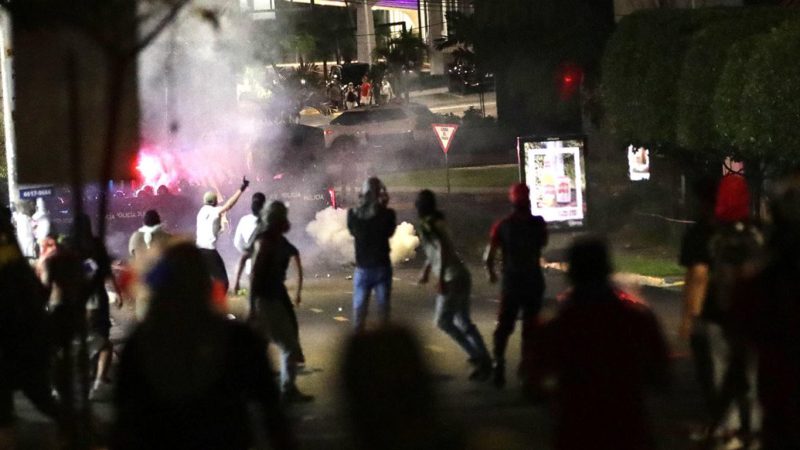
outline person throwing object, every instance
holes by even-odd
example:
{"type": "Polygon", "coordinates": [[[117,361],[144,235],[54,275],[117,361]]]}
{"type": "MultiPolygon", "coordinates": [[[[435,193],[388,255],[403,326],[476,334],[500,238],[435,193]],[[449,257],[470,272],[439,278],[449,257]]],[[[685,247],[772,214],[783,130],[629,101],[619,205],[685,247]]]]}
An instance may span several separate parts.
{"type": "Polygon", "coordinates": [[[198,213],[196,221],[196,244],[200,251],[211,275],[212,279],[216,280],[223,284],[225,291],[228,290],[229,282],[224,262],[216,249],[217,239],[222,230],[222,215],[231,209],[237,202],[249,185],[249,181],[244,176],[240,187],[222,206],[218,206],[218,197],[216,193],[211,191],[205,193],[203,200],[205,204],[198,213]]]}

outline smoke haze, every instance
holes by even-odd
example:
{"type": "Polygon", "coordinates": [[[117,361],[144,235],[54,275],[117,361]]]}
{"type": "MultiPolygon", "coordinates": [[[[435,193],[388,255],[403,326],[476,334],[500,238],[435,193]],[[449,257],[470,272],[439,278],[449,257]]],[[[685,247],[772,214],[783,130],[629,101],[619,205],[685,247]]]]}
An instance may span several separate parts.
{"type": "MultiPolygon", "coordinates": [[[[330,263],[351,264],[355,262],[354,249],[354,241],[347,228],[347,211],[343,209],[336,209],[329,207],[317,213],[314,219],[306,227],[306,231],[312,238],[320,251],[320,257],[330,263]]],[[[413,225],[407,222],[401,222],[390,240],[391,253],[390,257],[393,265],[414,257],[415,251],[419,244],[419,239],[416,235],[413,225]]]]}

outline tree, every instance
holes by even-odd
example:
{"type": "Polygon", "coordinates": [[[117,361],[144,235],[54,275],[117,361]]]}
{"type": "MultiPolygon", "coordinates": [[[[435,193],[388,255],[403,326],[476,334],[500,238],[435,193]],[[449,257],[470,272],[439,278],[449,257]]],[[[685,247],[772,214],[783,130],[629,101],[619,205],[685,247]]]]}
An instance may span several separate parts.
{"type": "Polygon", "coordinates": [[[790,20],[768,34],[758,38],[756,42],[756,51],[752,52],[748,64],[748,78],[741,95],[738,133],[734,141],[739,144],[745,157],[755,160],[767,161],[770,169],[778,173],[783,173],[800,168],[800,84],[800,66],[797,62],[797,57],[800,53],[800,21],[790,20]]]}
{"type": "Polygon", "coordinates": [[[407,30],[394,37],[390,38],[386,44],[375,49],[374,54],[375,58],[386,63],[387,71],[393,75],[395,80],[399,82],[399,92],[404,92],[407,101],[409,95],[407,78],[409,73],[419,70],[427,50],[427,47],[425,43],[414,30],[407,30]]]}
{"type": "MultiPolygon", "coordinates": [[[[99,89],[106,115],[102,126],[103,138],[100,181],[102,187],[99,212],[98,210],[100,239],[105,238],[109,183],[116,154],[123,95],[129,86],[125,78],[128,67],[142,50],[149,46],[175,19],[191,0],[78,0],[70,2],[54,2],[50,0],[0,0],[0,4],[9,14],[15,30],[26,30],[44,33],[36,37],[53,40],[46,32],[64,29],[83,35],[96,45],[104,57],[101,70],[105,71],[105,89],[99,89]]],[[[93,447],[91,404],[88,399],[89,385],[89,357],[85,321],[67,321],[71,322],[61,335],[62,366],[59,371],[63,376],[63,428],[65,448],[86,449],[93,447]],[[73,395],[76,380],[72,376],[76,360],[82,395],[73,395]],[[75,362],[72,356],[73,339],[79,339],[80,343],[75,362]],[[80,397],[80,408],[75,408],[75,402],[80,397]]],[[[73,209],[76,216],[82,213],[82,196],[83,180],[80,175],[82,154],[81,141],[74,139],[75,143],[69,148],[74,198],[73,209]]],[[[80,288],[82,292],[75,298],[68,298],[63,301],[67,308],[66,314],[71,317],[85,317],[89,290],[80,288]]],[[[195,12],[214,26],[219,26],[216,12],[205,8],[196,8],[195,12]]],[[[75,89],[74,54],[66,65],[71,68],[70,91],[75,89]]],[[[70,120],[78,121],[73,109],[70,120]]],[[[73,128],[73,138],[79,133],[73,128]]]]}
{"type": "Polygon", "coordinates": [[[706,23],[725,18],[728,12],[721,10],[703,10],[661,9],[640,11],[623,18],[607,46],[602,65],[602,96],[609,126],[616,135],[623,140],[673,152],[681,148],[676,135],[676,115],[678,108],[678,85],[685,56],[693,34],[706,23]]]}
{"type": "Polygon", "coordinates": [[[436,49],[440,51],[449,50],[456,64],[472,64],[476,63],[474,47],[476,42],[480,41],[479,27],[475,19],[474,15],[468,15],[458,11],[449,11],[445,14],[448,26],[448,35],[445,40],[436,44],[436,49]]]}
{"type": "Polygon", "coordinates": [[[597,72],[596,65],[607,37],[613,26],[613,5],[612,1],[560,0],[512,0],[501,2],[489,0],[475,0],[474,20],[478,28],[474,49],[477,62],[495,74],[498,114],[498,119],[522,133],[577,132],[581,130],[581,95],[576,95],[565,101],[560,94],[560,73],[565,64],[581,68],[583,85],[590,85],[597,72]]]}
{"type": "Polygon", "coordinates": [[[738,42],[764,32],[771,27],[779,24],[787,18],[786,12],[772,9],[753,10],[737,10],[728,18],[711,23],[698,31],[691,37],[681,71],[681,76],[678,84],[676,117],[677,123],[677,142],[680,147],[703,152],[719,160],[731,154],[733,142],[721,140],[714,125],[713,103],[715,92],[729,55],[729,49],[738,42]]]}
{"type": "Polygon", "coordinates": [[[731,148],[735,157],[743,157],[738,150],[743,142],[738,141],[739,137],[747,134],[739,129],[742,125],[740,116],[742,109],[742,93],[747,83],[748,72],[751,56],[758,48],[758,36],[756,35],[733,44],[726,53],[726,59],[716,86],[713,91],[714,95],[712,106],[713,127],[716,139],[710,144],[717,148],[731,148]]]}

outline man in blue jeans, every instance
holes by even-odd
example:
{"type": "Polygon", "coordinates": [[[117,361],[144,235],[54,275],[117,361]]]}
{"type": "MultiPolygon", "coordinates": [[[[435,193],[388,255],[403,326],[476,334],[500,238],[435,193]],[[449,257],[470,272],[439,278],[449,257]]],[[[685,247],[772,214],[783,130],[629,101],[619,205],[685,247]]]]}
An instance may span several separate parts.
{"type": "Polygon", "coordinates": [[[392,273],[389,240],[396,228],[396,216],[395,211],[387,207],[389,198],[385,185],[375,176],[365,181],[360,196],[360,203],[358,207],[348,210],[347,222],[348,228],[355,241],[356,268],[354,276],[353,311],[353,328],[358,334],[364,330],[370,293],[374,290],[380,323],[384,326],[389,320],[392,273]]]}

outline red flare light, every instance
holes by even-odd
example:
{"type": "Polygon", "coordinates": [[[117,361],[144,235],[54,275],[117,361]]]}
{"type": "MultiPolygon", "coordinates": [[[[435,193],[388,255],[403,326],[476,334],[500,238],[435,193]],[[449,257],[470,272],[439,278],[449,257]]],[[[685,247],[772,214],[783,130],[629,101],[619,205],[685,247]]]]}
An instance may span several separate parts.
{"type": "Polygon", "coordinates": [[[171,157],[165,153],[160,153],[152,149],[146,148],[141,148],[136,161],[135,169],[142,184],[151,186],[155,189],[162,185],[169,187],[177,181],[177,174],[171,157]]]}

